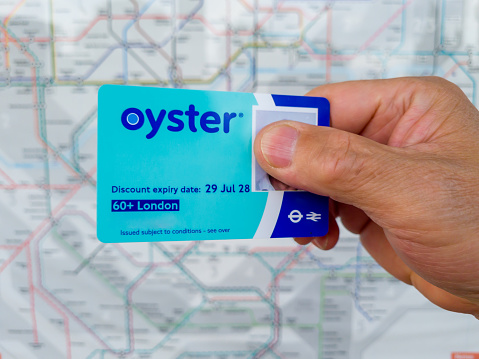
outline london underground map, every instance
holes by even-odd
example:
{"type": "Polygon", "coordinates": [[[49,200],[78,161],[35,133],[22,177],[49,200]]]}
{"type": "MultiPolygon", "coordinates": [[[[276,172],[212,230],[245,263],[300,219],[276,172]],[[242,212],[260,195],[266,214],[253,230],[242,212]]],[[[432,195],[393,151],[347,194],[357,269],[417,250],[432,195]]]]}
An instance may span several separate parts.
{"type": "Polygon", "coordinates": [[[192,0],[0,0],[0,358],[83,358],[88,359],[133,358],[235,358],[479,358],[479,326],[473,317],[446,312],[433,306],[418,293],[385,273],[360,245],[357,238],[343,230],[339,246],[330,252],[295,245],[291,239],[277,240],[103,244],[96,237],[96,210],[97,90],[104,83],[300,95],[321,84],[348,80],[431,75],[441,76],[457,84],[477,107],[479,72],[479,0],[366,0],[362,1],[192,0]]]}

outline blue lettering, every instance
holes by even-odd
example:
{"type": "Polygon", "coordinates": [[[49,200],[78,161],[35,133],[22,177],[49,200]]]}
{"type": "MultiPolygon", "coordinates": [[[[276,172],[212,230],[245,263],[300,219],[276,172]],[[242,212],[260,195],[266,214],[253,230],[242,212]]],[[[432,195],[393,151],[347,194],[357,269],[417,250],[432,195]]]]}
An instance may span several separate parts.
{"type": "Polygon", "coordinates": [[[221,123],[221,121],[220,117],[216,112],[208,111],[203,114],[200,119],[200,125],[203,130],[208,133],[214,133],[219,131],[219,127],[209,127],[209,125],[217,125],[221,123]],[[214,119],[209,119],[207,118],[211,117],[214,119]]]}
{"type": "Polygon", "coordinates": [[[151,132],[146,135],[146,138],[149,139],[153,138],[156,134],[157,133],[166,114],[166,112],[163,108],[160,112],[156,120],[151,110],[147,109],[145,112],[147,116],[152,128],[151,132]]]}
{"type": "Polygon", "coordinates": [[[173,123],[177,125],[175,126],[171,126],[171,125],[167,127],[168,130],[174,132],[178,132],[184,129],[184,124],[182,120],[174,116],[181,116],[183,115],[183,111],[177,110],[171,110],[168,115],[168,119],[173,123]]]}
{"type": "MultiPolygon", "coordinates": [[[[190,104],[186,112],[176,109],[172,110],[168,112],[162,108],[156,118],[151,109],[146,109],[144,113],[140,110],[136,108],[129,108],[123,111],[121,118],[122,125],[129,130],[138,130],[145,124],[145,113],[151,128],[150,132],[146,136],[147,139],[152,139],[158,132],[166,116],[171,123],[165,128],[172,132],[179,132],[185,129],[186,123],[186,119],[181,117],[187,116],[188,127],[191,132],[197,132],[196,119],[200,114],[196,109],[194,104],[190,104]]],[[[243,118],[243,113],[227,112],[223,113],[223,119],[216,111],[206,111],[199,117],[199,125],[202,130],[207,133],[217,133],[222,129],[224,133],[229,133],[231,129],[231,120],[237,117],[243,118]],[[221,125],[223,120],[223,127],[221,125]]]]}
{"type": "Polygon", "coordinates": [[[121,117],[121,121],[124,127],[130,130],[137,130],[141,128],[143,126],[144,122],[144,116],[141,110],[140,110],[136,108],[128,108],[123,112],[121,117]]]}
{"type": "MultiPolygon", "coordinates": [[[[226,113],[228,112],[224,113],[224,133],[229,133],[230,129],[230,121],[234,118],[236,117],[236,113],[226,113]]],[[[241,114],[240,115],[241,117],[241,114]]]]}
{"type": "Polygon", "coordinates": [[[195,126],[195,118],[198,114],[199,116],[199,112],[195,110],[195,106],[193,105],[189,105],[189,110],[185,112],[185,115],[187,115],[189,119],[189,127],[192,132],[197,132],[197,130],[195,126]]]}

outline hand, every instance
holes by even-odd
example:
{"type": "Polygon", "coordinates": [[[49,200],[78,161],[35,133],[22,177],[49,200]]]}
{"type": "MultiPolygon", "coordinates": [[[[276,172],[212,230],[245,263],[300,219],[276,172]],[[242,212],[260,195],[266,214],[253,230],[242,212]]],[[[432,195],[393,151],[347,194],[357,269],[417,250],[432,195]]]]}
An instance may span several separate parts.
{"type": "Polygon", "coordinates": [[[332,249],[338,241],[339,232],[335,217],[340,217],[344,226],[353,233],[359,234],[362,244],[374,259],[396,278],[413,285],[433,303],[448,310],[474,314],[479,320],[479,113],[459,88],[443,79],[432,77],[350,82],[319,86],[307,95],[324,97],[330,100],[332,128],[317,127],[292,121],[281,121],[265,127],[258,135],[255,142],[255,155],[262,168],[275,178],[289,186],[331,197],[329,232],[324,238],[296,238],[301,245],[311,242],[322,249],[332,249]]]}

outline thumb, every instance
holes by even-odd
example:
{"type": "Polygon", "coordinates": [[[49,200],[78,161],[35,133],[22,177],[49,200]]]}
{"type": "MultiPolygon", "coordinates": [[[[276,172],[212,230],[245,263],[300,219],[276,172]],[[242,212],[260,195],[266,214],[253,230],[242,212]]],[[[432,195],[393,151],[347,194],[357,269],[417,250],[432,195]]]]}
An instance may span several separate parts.
{"type": "Polygon", "coordinates": [[[375,212],[388,206],[400,206],[406,201],[396,197],[408,192],[406,180],[411,174],[411,162],[403,155],[407,150],[383,145],[355,134],[332,128],[314,126],[292,121],[281,121],[272,124],[261,130],[255,140],[254,149],[256,158],[261,167],[273,177],[293,187],[322,195],[328,196],[339,202],[350,204],[367,211],[375,212]]]}

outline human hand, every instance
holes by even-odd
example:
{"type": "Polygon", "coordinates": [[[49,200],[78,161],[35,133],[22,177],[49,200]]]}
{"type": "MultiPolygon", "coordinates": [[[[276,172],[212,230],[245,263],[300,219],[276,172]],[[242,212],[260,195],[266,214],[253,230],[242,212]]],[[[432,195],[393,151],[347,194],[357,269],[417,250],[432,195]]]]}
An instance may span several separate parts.
{"type": "Polygon", "coordinates": [[[326,97],[331,103],[331,128],[318,127],[291,121],[280,121],[263,128],[255,139],[255,155],[261,167],[273,177],[292,187],[331,197],[329,232],[324,238],[296,238],[299,244],[311,243],[325,250],[333,248],[338,241],[339,231],[335,218],[339,216],[343,224],[349,231],[359,234],[362,244],[374,259],[396,278],[414,286],[433,303],[448,310],[472,314],[479,318],[479,113],[459,88],[440,78],[429,77],[349,82],[320,86],[307,95],[326,97]]]}

